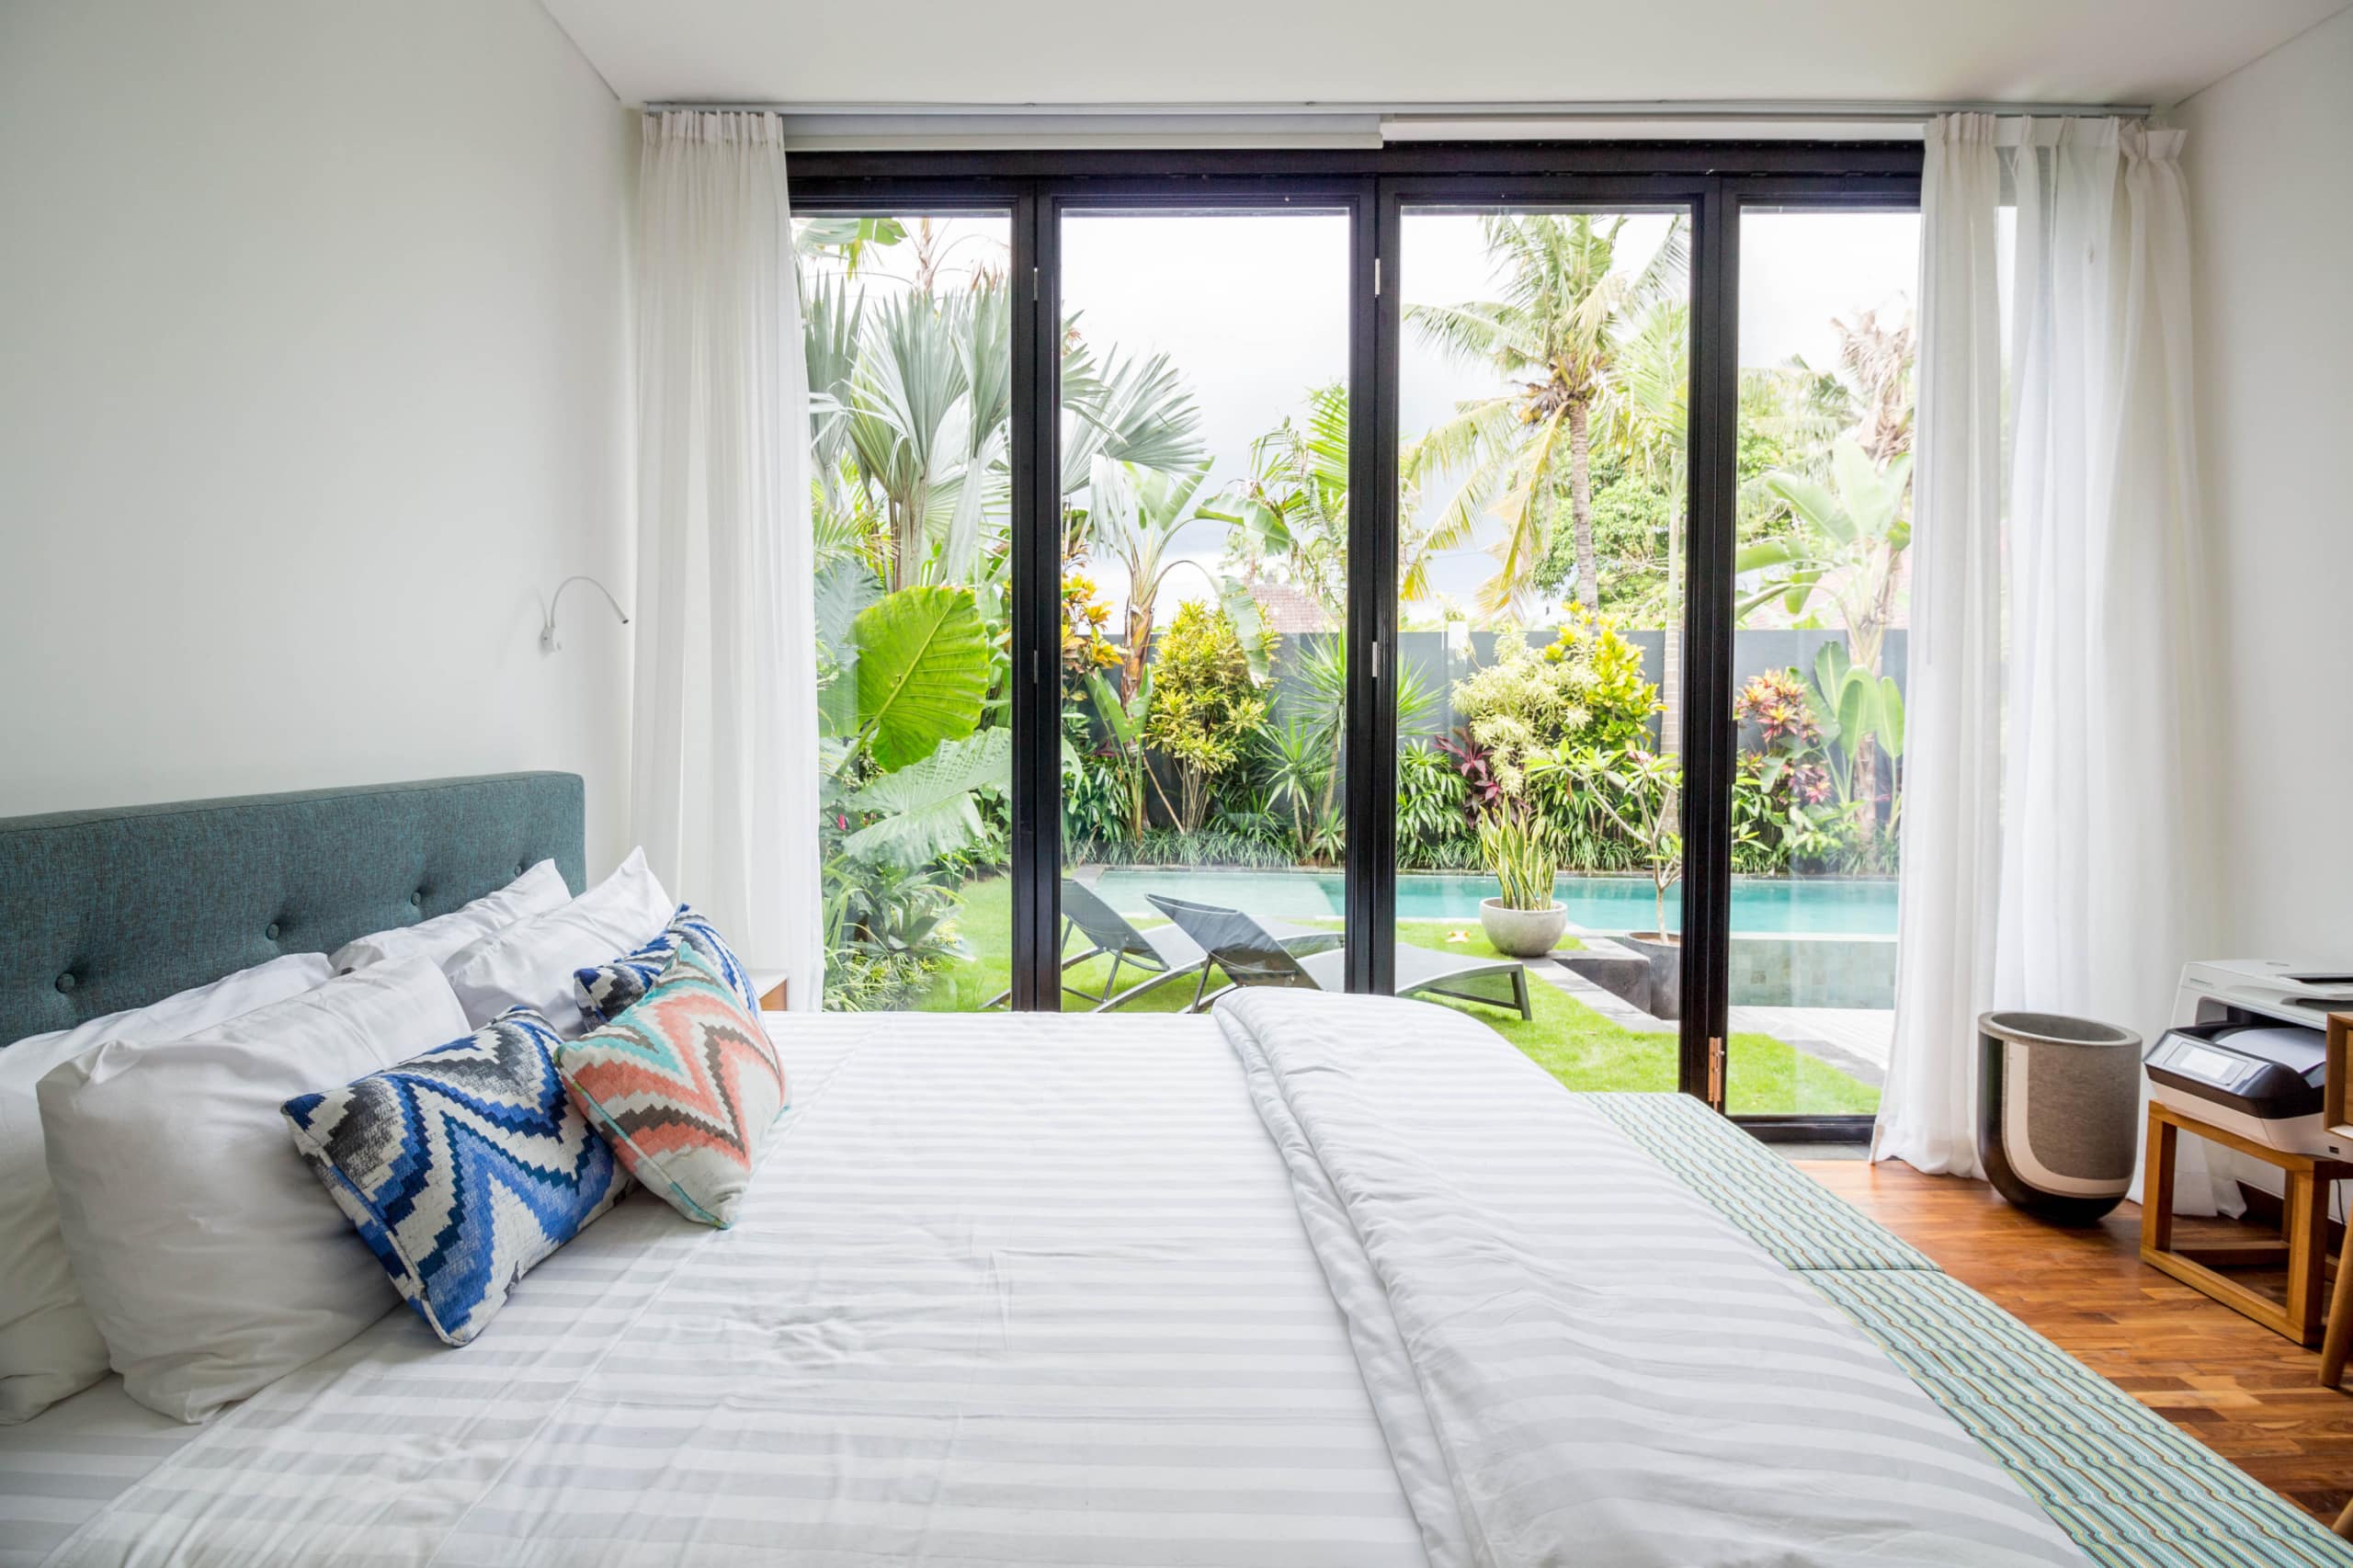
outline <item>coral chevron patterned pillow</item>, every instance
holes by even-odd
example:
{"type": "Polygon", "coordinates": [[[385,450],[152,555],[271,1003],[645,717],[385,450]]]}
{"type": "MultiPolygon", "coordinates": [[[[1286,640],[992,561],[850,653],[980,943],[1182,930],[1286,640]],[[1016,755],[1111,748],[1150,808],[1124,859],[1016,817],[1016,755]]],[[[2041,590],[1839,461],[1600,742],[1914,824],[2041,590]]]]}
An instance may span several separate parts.
{"type": "Polygon", "coordinates": [[[574,988],[585,1017],[592,1026],[614,1020],[643,996],[682,949],[698,951],[756,1016],[761,1008],[751,978],[720,933],[688,904],[680,903],[667,927],[637,949],[606,963],[576,970],[574,988]]]}
{"type": "Polygon", "coordinates": [[[501,1309],[513,1284],[606,1210],[627,1187],[629,1177],[568,1097],[552,1056],[561,1040],[544,1016],[518,1006],[466,1037],[328,1093],[300,1096],[282,1107],[299,1149],[409,1303],[442,1340],[456,1346],[472,1340],[501,1309]]]}
{"type": "Polygon", "coordinates": [[[768,1130],[786,1103],[786,1078],[760,1019],[696,946],[686,943],[642,997],[611,1022],[558,1048],[558,1065],[577,1108],[612,1143],[619,1158],[637,1178],[691,1220],[724,1228],[733,1222],[768,1130]]]}

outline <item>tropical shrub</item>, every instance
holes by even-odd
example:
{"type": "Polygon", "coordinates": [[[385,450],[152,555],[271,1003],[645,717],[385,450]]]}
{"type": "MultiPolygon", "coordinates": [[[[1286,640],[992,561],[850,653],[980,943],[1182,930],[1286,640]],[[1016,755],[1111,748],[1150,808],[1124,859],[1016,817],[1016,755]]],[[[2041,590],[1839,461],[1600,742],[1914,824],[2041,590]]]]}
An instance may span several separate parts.
{"type": "Polygon", "coordinates": [[[1572,646],[1557,660],[1530,651],[1522,634],[1512,631],[1497,636],[1495,661],[1455,684],[1451,699],[1466,736],[1483,751],[1485,766],[1502,800],[1518,801],[1523,793],[1525,763],[1532,754],[1553,747],[1584,729],[1592,717],[1588,704],[1595,682],[1589,652],[1572,646]]]}
{"type": "Polygon", "coordinates": [[[1078,678],[1122,664],[1122,655],[1106,634],[1111,614],[1109,607],[1097,597],[1097,588],[1092,578],[1078,572],[1065,572],[1063,579],[1062,663],[1066,676],[1078,678]]]}
{"type": "Polygon", "coordinates": [[[1737,758],[1732,801],[1733,869],[1736,873],[1758,875],[1781,873],[1788,869],[1787,816],[1788,775],[1784,773],[1778,783],[1768,783],[1767,777],[1768,758],[1759,753],[1747,753],[1737,758]]]}
{"type": "Polygon", "coordinates": [[[817,594],[822,757],[821,795],[829,968],[839,963],[841,981],[828,985],[829,1006],[909,995],[922,976],[961,953],[953,923],[961,869],[1002,855],[1003,795],[1009,783],[1009,733],[981,727],[996,674],[990,639],[972,589],[924,585],[883,594],[862,563],[845,561],[821,577],[817,594]]]}
{"type": "Polygon", "coordinates": [[[1531,758],[1529,771],[1540,778],[1557,778],[1613,822],[1640,852],[1640,863],[1654,880],[1657,932],[1666,932],[1665,892],[1682,875],[1683,847],[1676,812],[1682,782],[1679,762],[1639,748],[1613,751],[1570,743],[1531,758]]]}
{"type": "Polygon", "coordinates": [[[1544,657],[1554,664],[1581,662],[1589,667],[1590,678],[1582,700],[1588,715],[1574,738],[1594,746],[1614,748],[1647,744],[1651,718],[1663,710],[1658,686],[1644,678],[1643,650],[1620,634],[1617,619],[1571,605],[1553,642],[1544,650],[1544,657]]]}
{"type": "Polygon", "coordinates": [[[1336,769],[1329,738],[1313,719],[1295,714],[1281,724],[1266,724],[1255,736],[1258,778],[1272,808],[1287,825],[1292,843],[1302,850],[1311,835],[1311,824],[1323,814],[1329,801],[1336,769]]]}
{"type": "Polygon", "coordinates": [[[1469,788],[1454,756],[1432,745],[1415,744],[1404,747],[1398,756],[1396,853],[1401,868],[1418,869],[1453,869],[1477,863],[1469,788]]]}
{"type": "Polygon", "coordinates": [[[1188,833],[1201,826],[1213,784],[1241,763],[1249,738],[1265,720],[1267,710],[1232,619],[1223,610],[1193,602],[1182,607],[1161,640],[1152,671],[1154,689],[1151,710],[1142,725],[1143,738],[1175,765],[1179,789],[1174,810],[1177,827],[1188,833]]]}
{"type": "Polygon", "coordinates": [[[1147,667],[1133,693],[1124,699],[1103,675],[1089,675],[1086,683],[1102,744],[1094,756],[1116,787],[1121,805],[1123,834],[1131,842],[1140,838],[1147,826],[1146,787],[1158,788],[1147,757],[1145,731],[1154,699],[1154,675],[1147,667]]]}
{"type": "Polygon", "coordinates": [[[1130,798],[1118,760],[1091,750],[1091,725],[1085,713],[1065,710],[1061,777],[1062,803],[1064,842],[1121,843],[1129,840],[1130,798]]]}

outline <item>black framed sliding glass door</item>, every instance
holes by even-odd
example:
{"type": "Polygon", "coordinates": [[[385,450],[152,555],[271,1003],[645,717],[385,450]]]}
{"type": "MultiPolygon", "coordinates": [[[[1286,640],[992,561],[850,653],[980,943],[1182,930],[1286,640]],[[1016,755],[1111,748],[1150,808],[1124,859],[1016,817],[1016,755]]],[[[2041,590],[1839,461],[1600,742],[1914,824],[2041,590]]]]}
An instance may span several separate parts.
{"type": "Polygon", "coordinates": [[[1906,710],[1914,332],[1920,231],[1916,204],[1798,187],[1754,192],[1738,202],[1738,522],[1733,652],[1738,754],[1733,781],[1733,881],[1729,931],[1729,1099],[1733,1114],[1819,1121],[1876,1111],[1892,1037],[1906,710]]]}
{"type": "Polygon", "coordinates": [[[794,228],[810,392],[821,730],[821,843],[828,943],[827,1003],[834,1007],[973,1011],[1010,990],[1014,947],[1010,847],[1015,822],[1009,637],[1015,511],[1012,489],[1015,214],[1011,206],[882,205],[797,212],[794,228]]]}
{"type": "Polygon", "coordinates": [[[1041,1008],[1178,1011],[1235,978],[1422,994],[1484,1019],[1574,1087],[1678,1088],[1794,1135],[1851,1132],[1874,1096],[1829,1014],[1875,1011],[1836,987],[1886,954],[1883,933],[1825,929],[1883,896],[1881,867],[1807,857],[1826,756],[1799,756],[1804,723],[1762,717],[1761,658],[1809,676],[1815,643],[1847,653],[1827,705],[1870,680],[1870,766],[1845,798],[1875,801],[1859,838],[1890,841],[1901,761],[1879,677],[1902,678],[1893,619],[1842,614],[1851,574],[1806,540],[1813,482],[1839,494],[1839,413],[1891,418],[1884,389],[1823,364],[1822,280],[1847,278],[1883,328],[1907,264],[1888,222],[1916,206],[1917,147],[1710,147],[1389,148],[1363,153],[814,154],[795,159],[824,542],[865,572],[855,592],[822,581],[819,637],[867,662],[919,604],[975,656],[949,733],[876,752],[855,665],[829,658],[828,914],[852,983],[835,1005],[1041,1008]],[[1483,904],[1559,903],[1557,937],[1483,904]],[[1872,236],[1802,225],[1881,220],[1872,236]]]}
{"type": "Polygon", "coordinates": [[[1684,686],[1690,472],[1687,418],[1692,352],[1691,203],[1559,205],[1532,185],[1522,200],[1471,206],[1400,191],[1394,221],[1396,630],[1389,701],[1396,715],[1393,983],[1400,993],[1433,995],[1489,1023],[1573,1088],[1673,1090],[1682,1083],[1684,686]]]}
{"type": "Polygon", "coordinates": [[[1199,191],[1071,194],[1051,199],[1060,325],[1055,416],[1060,605],[1058,778],[1062,811],[1063,1005],[1123,1015],[1188,1009],[1229,977],[1197,951],[1256,951],[1294,981],[1345,988],[1348,823],[1345,800],[1347,669],[1350,207],[1344,201],[1235,188],[1208,201],[1199,191]]]}

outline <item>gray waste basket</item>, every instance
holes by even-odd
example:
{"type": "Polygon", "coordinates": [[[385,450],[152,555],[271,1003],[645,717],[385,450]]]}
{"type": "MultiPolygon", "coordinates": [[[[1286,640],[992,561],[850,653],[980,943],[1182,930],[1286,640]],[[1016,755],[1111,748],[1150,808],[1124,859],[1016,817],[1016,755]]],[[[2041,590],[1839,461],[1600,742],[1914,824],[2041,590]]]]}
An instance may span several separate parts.
{"type": "Polygon", "coordinates": [[[1995,1188],[2012,1203],[2063,1223],[2091,1223],[2109,1212],[2130,1189],[2136,1162],[2143,1040],[2131,1030],[2086,1019],[2023,1010],[2004,1010],[1980,1016],[1978,1154],[1995,1188]]]}

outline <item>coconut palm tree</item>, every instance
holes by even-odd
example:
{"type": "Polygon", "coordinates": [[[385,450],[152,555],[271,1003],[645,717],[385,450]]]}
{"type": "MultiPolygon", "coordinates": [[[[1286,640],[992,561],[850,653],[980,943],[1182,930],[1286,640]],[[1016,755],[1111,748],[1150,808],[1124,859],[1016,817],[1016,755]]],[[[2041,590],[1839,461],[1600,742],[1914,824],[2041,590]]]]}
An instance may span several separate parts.
{"type": "Polygon", "coordinates": [[[1597,608],[1590,488],[1591,444],[1596,420],[1608,417],[1618,389],[1624,342],[1655,305],[1681,297],[1688,248],[1679,215],[1655,254],[1635,272],[1618,270],[1618,248],[1627,220],[1623,215],[1487,214],[1482,227],[1489,256],[1501,268],[1501,300],[1408,307],[1406,318],[1425,338],[1461,363],[1493,369],[1511,389],[1460,403],[1454,415],[1424,434],[1412,455],[1422,472],[1465,474],[1432,532],[1438,548],[1456,548],[1472,538],[1481,514],[1491,511],[1504,523],[1504,536],[1492,549],[1500,569],[1481,589],[1480,607],[1488,615],[1504,614],[1527,595],[1546,549],[1544,521],[1560,487],[1567,487],[1574,537],[1577,598],[1590,609],[1597,608]]]}
{"type": "Polygon", "coordinates": [[[1614,394],[1608,402],[1600,439],[1625,467],[1665,492],[1668,506],[1665,555],[1668,577],[1663,619],[1661,754],[1670,758],[1679,757],[1681,713],[1682,549],[1688,486],[1687,439],[1689,350],[1689,310],[1687,301],[1673,300],[1655,303],[1621,346],[1614,394]]]}

